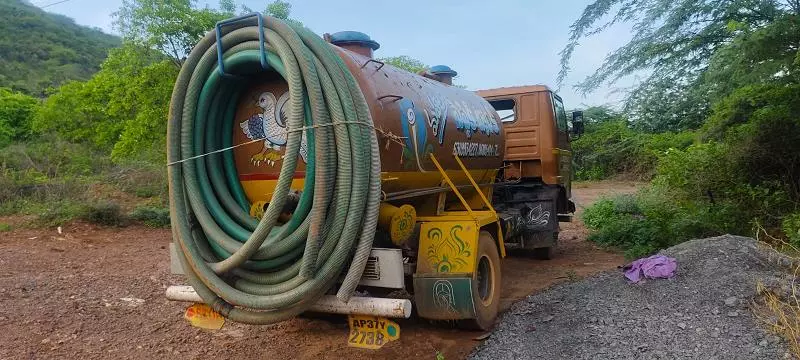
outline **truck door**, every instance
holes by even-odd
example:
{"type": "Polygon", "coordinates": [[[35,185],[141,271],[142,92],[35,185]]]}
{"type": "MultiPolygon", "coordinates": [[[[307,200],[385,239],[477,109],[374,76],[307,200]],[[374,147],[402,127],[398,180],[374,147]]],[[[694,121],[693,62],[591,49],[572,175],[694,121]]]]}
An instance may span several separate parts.
{"type": "Polygon", "coordinates": [[[553,105],[554,115],[554,119],[556,123],[557,135],[557,146],[554,150],[557,156],[558,170],[558,182],[566,188],[567,198],[571,198],[572,162],[572,156],[571,147],[569,141],[569,133],[567,116],[562,99],[558,95],[550,92],[553,105]]]}

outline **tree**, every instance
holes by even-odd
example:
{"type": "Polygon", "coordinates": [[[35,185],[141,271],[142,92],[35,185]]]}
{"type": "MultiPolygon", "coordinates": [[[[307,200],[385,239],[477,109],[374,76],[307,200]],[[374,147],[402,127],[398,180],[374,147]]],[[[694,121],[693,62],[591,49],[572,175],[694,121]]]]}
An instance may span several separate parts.
{"type": "MultiPolygon", "coordinates": [[[[586,7],[582,15],[571,26],[570,40],[562,52],[562,68],[558,79],[562,82],[568,73],[572,54],[581,41],[617,23],[624,22],[633,24],[633,38],[625,45],[611,53],[597,71],[576,86],[582,91],[590,92],[605,84],[611,84],[623,77],[634,74],[647,73],[646,79],[631,89],[626,106],[634,122],[649,121],[643,128],[653,131],[675,130],[699,127],[710,110],[710,102],[725,96],[726,91],[722,91],[705,76],[715,57],[717,62],[727,63],[736,57],[722,55],[717,51],[739,39],[758,33],[783,21],[792,22],[800,12],[800,2],[793,0],[597,0],[586,7]]],[[[795,48],[789,39],[778,53],[795,48]]],[[[718,70],[728,67],[717,65],[718,70]]]]}
{"type": "MultiPolygon", "coordinates": [[[[234,15],[236,4],[230,0],[220,0],[219,9],[197,8],[194,0],[125,0],[121,9],[116,14],[116,25],[126,39],[123,46],[113,50],[101,66],[101,70],[86,82],[71,82],[63,86],[50,96],[35,116],[33,126],[38,132],[53,132],[70,141],[88,143],[98,149],[111,152],[114,162],[134,158],[162,159],[165,146],[166,121],[171,93],[184,57],[201,37],[214,27],[216,22],[234,15]]],[[[275,1],[268,6],[271,15],[289,16],[290,7],[287,2],[275,1]]],[[[242,7],[241,12],[250,12],[248,8],[242,7]]]]}
{"type": "Polygon", "coordinates": [[[221,10],[196,7],[196,0],[123,0],[122,7],[113,14],[115,18],[114,26],[123,36],[125,40],[144,47],[156,49],[171,57],[176,66],[180,67],[185,57],[199,40],[220,21],[233,16],[235,8],[231,2],[226,0],[220,3],[221,10]]]}
{"type": "Polygon", "coordinates": [[[0,87],[0,148],[4,147],[12,141],[27,139],[31,134],[30,122],[32,117],[39,105],[39,100],[30,96],[19,92],[15,92],[10,89],[0,87]]]}
{"type": "MultiPolygon", "coordinates": [[[[219,10],[207,7],[198,8],[196,0],[123,0],[123,6],[112,15],[115,17],[114,26],[123,36],[124,40],[149,48],[156,49],[171,57],[177,67],[181,66],[184,58],[204,35],[215,27],[216,23],[236,15],[236,3],[232,0],[219,0],[219,10]]],[[[299,25],[303,23],[289,18],[291,10],[291,3],[279,0],[275,0],[267,5],[265,14],[299,25]]],[[[240,15],[254,12],[248,7],[241,4],[240,15]]]]}
{"type": "Polygon", "coordinates": [[[169,99],[178,70],[167,57],[153,50],[143,49],[138,45],[127,43],[123,47],[113,50],[96,75],[86,82],[72,82],[64,85],[48,98],[34,117],[33,129],[40,132],[53,132],[71,141],[88,143],[101,150],[110,151],[114,160],[141,157],[159,158],[164,146],[169,99]]]}
{"type": "Polygon", "coordinates": [[[608,122],[614,120],[625,120],[620,113],[620,112],[612,108],[605,106],[592,106],[583,110],[584,122],[588,124],[596,124],[608,122]]]}
{"type": "Polygon", "coordinates": [[[412,73],[416,73],[427,70],[429,66],[418,60],[412,58],[408,56],[403,55],[401,56],[396,56],[380,58],[378,60],[391,65],[410,72],[412,73]]]}
{"type": "Polygon", "coordinates": [[[291,12],[292,7],[290,3],[283,1],[279,0],[275,0],[266,6],[265,13],[273,17],[283,20],[289,20],[289,16],[291,12]]]}

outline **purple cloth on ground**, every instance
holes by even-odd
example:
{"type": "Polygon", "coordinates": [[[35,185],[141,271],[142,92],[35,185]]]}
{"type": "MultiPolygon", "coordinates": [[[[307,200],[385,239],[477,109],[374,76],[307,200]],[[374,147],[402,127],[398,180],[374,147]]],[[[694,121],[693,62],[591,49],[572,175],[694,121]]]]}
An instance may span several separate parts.
{"type": "Polygon", "coordinates": [[[639,259],[624,267],[623,268],[624,274],[627,279],[634,283],[641,281],[642,277],[651,279],[662,278],[671,278],[675,276],[675,271],[677,267],[677,263],[676,259],[662,255],[656,255],[646,258],[639,259]]]}

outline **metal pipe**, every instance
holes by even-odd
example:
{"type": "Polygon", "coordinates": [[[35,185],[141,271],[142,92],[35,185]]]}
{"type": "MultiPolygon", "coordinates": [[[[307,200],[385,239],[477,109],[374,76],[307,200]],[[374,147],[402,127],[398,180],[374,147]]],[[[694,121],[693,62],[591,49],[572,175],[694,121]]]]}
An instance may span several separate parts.
{"type": "MultiPolygon", "coordinates": [[[[366,297],[353,297],[346,303],[339,301],[336,296],[330,295],[325,295],[308,310],[310,311],[323,313],[365,315],[378,316],[390,318],[409,318],[411,314],[412,305],[410,300],[404,299],[397,299],[366,297]]],[[[200,303],[204,302],[191,286],[169,286],[166,290],[166,297],[168,300],[200,303]]]]}

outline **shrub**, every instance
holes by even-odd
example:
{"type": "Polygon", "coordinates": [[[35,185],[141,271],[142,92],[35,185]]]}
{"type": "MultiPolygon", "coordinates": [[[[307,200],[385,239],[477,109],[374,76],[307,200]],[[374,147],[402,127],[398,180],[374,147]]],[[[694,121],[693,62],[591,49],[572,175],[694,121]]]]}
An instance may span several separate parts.
{"type": "Polygon", "coordinates": [[[58,226],[80,217],[86,212],[86,206],[75,201],[69,200],[62,200],[60,201],[46,204],[31,202],[27,202],[22,212],[32,214],[36,214],[38,217],[34,223],[35,225],[50,226],[58,226]]]}
{"type": "Polygon", "coordinates": [[[81,218],[92,223],[107,226],[120,226],[125,225],[127,219],[122,212],[120,205],[114,202],[102,202],[90,205],[89,204],[81,218]]]}
{"type": "Polygon", "coordinates": [[[622,195],[601,200],[585,210],[583,219],[588,228],[593,230],[588,239],[602,245],[623,249],[627,258],[636,258],[651,254],[661,249],[672,246],[690,239],[723,234],[732,230],[735,223],[724,220],[730,218],[730,208],[722,206],[713,206],[708,204],[688,202],[680,202],[664,189],[653,187],[641,191],[636,194],[622,195]]]}
{"type": "Polygon", "coordinates": [[[122,164],[113,164],[109,155],[95,150],[90,145],[71,143],[50,134],[25,143],[16,143],[0,150],[0,215],[20,214],[25,215],[35,215],[39,218],[32,225],[54,226],[79,218],[105,225],[125,225],[125,214],[115,214],[108,204],[96,202],[107,195],[125,200],[130,197],[113,195],[117,190],[145,198],[148,203],[161,204],[167,197],[166,170],[161,162],[127,161],[122,164]],[[102,189],[111,189],[109,194],[99,194],[89,190],[97,188],[96,184],[109,184],[102,189]]]}
{"type": "Polygon", "coordinates": [[[756,225],[771,229],[782,228],[788,236],[800,228],[798,217],[781,215],[793,211],[795,203],[782,181],[752,181],[752,175],[742,171],[742,164],[730,143],[713,142],[691,145],[684,150],[670,149],[659,158],[656,175],[651,185],[634,195],[628,195],[602,200],[586,210],[584,214],[585,224],[594,231],[589,238],[597,243],[621,248],[629,258],[642,256],[687,240],[729,233],[751,236],[756,225]]]}
{"type": "Polygon", "coordinates": [[[146,225],[152,227],[166,227],[170,225],[170,213],[169,209],[149,206],[139,206],[131,214],[132,219],[143,222],[146,225]]]}
{"type": "Polygon", "coordinates": [[[6,223],[0,223],[0,232],[7,232],[12,230],[12,226],[6,223]]]}
{"type": "Polygon", "coordinates": [[[795,212],[784,217],[782,221],[782,230],[789,240],[792,245],[796,247],[800,247],[800,212],[795,212]]]}
{"type": "Polygon", "coordinates": [[[625,175],[640,179],[650,179],[653,175],[659,156],[671,149],[683,149],[693,143],[696,136],[695,132],[665,133],[655,134],[645,133],[632,129],[625,119],[617,119],[588,125],[586,134],[572,143],[572,148],[575,154],[576,180],[599,180],[621,175],[625,175]]]}
{"type": "Polygon", "coordinates": [[[141,198],[159,197],[163,199],[167,199],[168,192],[166,167],[160,163],[152,163],[140,161],[138,162],[127,162],[116,166],[105,175],[105,181],[114,185],[121,190],[141,198]]]}
{"type": "Polygon", "coordinates": [[[33,115],[40,105],[38,99],[22,93],[12,91],[11,89],[0,87],[0,148],[7,145],[12,141],[19,140],[23,140],[29,137],[31,133],[31,128],[30,123],[33,115]]]}

